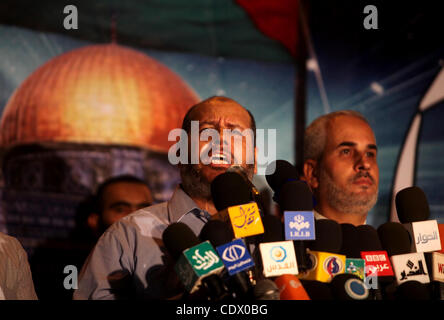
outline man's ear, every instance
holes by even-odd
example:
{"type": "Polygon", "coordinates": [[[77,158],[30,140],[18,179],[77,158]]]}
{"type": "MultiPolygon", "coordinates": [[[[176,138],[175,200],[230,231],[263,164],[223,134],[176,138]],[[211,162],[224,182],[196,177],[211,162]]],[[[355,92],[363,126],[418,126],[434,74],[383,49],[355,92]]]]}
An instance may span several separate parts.
{"type": "Polygon", "coordinates": [[[308,186],[309,185],[312,190],[317,188],[319,186],[318,171],[318,162],[315,160],[311,159],[307,159],[304,163],[303,168],[303,176],[301,179],[307,182],[308,186]]]}
{"type": "Polygon", "coordinates": [[[96,213],[90,213],[87,219],[87,223],[88,227],[92,229],[93,231],[97,231],[99,227],[99,215],[96,213]]]}

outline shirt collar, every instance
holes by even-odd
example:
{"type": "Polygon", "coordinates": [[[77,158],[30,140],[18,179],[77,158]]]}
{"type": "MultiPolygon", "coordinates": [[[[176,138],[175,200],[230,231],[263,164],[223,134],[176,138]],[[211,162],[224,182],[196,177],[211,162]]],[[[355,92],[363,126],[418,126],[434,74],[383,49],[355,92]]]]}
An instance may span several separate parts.
{"type": "Polygon", "coordinates": [[[315,210],[313,210],[315,219],[318,220],[325,219],[329,219],[327,218],[326,217],[322,215],[318,212],[315,210]]]}
{"type": "Polygon", "coordinates": [[[203,217],[208,220],[210,219],[211,215],[207,212],[199,208],[193,200],[185,192],[179,184],[176,188],[171,199],[167,203],[169,219],[170,223],[179,221],[183,216],[191,212],[198,217],[203,217]]]}

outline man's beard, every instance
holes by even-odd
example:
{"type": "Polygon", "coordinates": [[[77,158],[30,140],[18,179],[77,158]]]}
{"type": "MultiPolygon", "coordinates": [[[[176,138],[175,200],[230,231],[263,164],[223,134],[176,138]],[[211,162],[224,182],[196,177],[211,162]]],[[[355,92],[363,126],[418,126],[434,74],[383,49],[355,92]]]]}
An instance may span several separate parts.
{"type": "MultiPolygon", "coordinates": [[[[190,197],[195,198],[200,198],[208,200],[212,200],[211,189],[211,182],[201,173],[202,169],[199,165],[193,164],[183,165],[180,168],[180,173],[182,182],[182,186],[184,190],[190,197]]],[[[245,168],[247,175],[252,177],[254,173],[254,165],[247,164],[245,168]]],[[[221,173],[225,172],[227,170],[221,170],[221,173]]]]}
{"type": "MultiPolygon", "coordinates": [[[[328,204],[337,210],[337,211],[349,214],[366,215],[373,207],[377,201],[378,193],[378,188],[373,194],[362,194],[350,191],[340,187],[332,180],[325,170],[321,169],[320,176],[320,183],[325,185],[325,190],[328,204]]],[[[373,178],[365,172],[360,172],[346,182],[350,185],[354,182],[353,181],[361,177],[365,177],[367,176],[374,182],[373,178]]]]}

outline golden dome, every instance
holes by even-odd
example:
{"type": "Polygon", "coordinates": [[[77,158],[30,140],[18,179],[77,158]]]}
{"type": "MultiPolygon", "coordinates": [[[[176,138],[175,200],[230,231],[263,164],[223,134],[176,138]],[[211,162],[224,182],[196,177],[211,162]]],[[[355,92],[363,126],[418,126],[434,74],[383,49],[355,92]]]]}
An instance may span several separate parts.
{"type": "Polygon", "coordinates": [[[183,117],[188,109],[199,100],[197,95],[181,78],[162,64],[140,52],[114,44],[93,45],[73,50],[56,57],[43,65],[30,75],[13,94],[6,105],[0,124],[0,145],[4,147],[27,143],[44,142],[69,142],[132,145],[144,147],[161,152],[167,152],[170,145],[175,142],[168,142],[168,134],[171,129],[181,127],[183,117]]]}

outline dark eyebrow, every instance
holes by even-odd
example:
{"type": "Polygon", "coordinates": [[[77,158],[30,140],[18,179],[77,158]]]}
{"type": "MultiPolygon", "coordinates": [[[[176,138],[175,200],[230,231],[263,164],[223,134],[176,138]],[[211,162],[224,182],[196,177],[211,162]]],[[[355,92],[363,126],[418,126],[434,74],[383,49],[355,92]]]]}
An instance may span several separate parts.
{"type": "MultiPolygon", "coordinates": [[[[216,126],[218,122],[219,121],[204,120],[203,121],[199,121],[199,126],[206,125],[211,125],[216,126]]],[[[231,129],[238,128],[243,129],[243,127],[239,124],[231,122],[228,122],[227,125],[227,127],[231,129]]]]}
{"type": "Polygon", "coordinates": [[[150,202],[144,202],[146,203],[141,203],[137,205],[140,209],[141,208],[147,207],[152,205],[152,203],[150,202]]]}
{"type": "MultiPolygon", "coordinates": [[[[345,141],[341,143],[335,148],[343,147],[341,146],[355,147],[356,145],[356,143],[348,141],[345,141]]],[[[367,147],[368,149],[372,149],[377,151],[377,146],[374,144],[371,144],[367,145],[367,147]]]]}
{"type": "Polygon", "coordinates": [[[129,206],[127,207],[131,206],[131,204],[127,202],[123,201],[119,201],[112,203],[110,206],[110,208],[112,208],[120,206],[129,206]]]}

